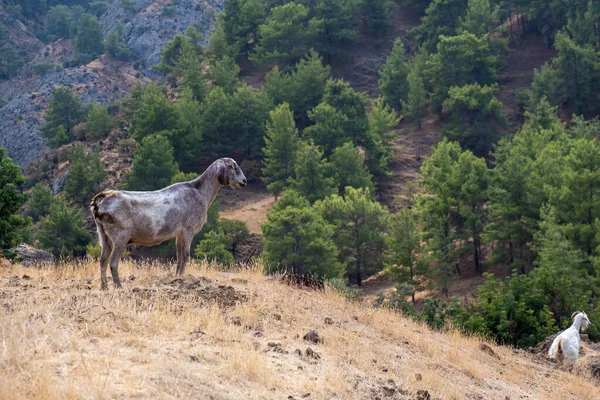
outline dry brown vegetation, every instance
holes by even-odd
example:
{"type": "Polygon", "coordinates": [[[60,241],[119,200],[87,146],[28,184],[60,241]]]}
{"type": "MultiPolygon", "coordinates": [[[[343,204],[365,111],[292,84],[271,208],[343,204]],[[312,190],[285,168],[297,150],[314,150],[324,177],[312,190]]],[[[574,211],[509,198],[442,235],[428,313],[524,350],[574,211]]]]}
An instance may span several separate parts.
{"type": "Polygon", "coordinates": [[[269,399],[307,398],[318,399],[409,399],[426,397],[446,399],[592,399],[597,398],[598,385],[588,378],[564,371],[547,361],[525,352],[483,343],[480,339],[453,333],[438,333],[390,311],[347,302],[334,291],[319,292],[290,287],[262,275],[258,266],[234,272],[221,272],[204,264],[194,264],[184,278],[173,276],[174,267],[167,269],[158,264],[139,265],[127,261],[121,264],[122,276],[128,277],[123,290],[100,291],[96,263],[31,269],[20,266],[0,266],[0,399],[162,398],[269,399]],[[310,330],[317,331],[322,341],[316,344],[302,339],[310,330]]]}

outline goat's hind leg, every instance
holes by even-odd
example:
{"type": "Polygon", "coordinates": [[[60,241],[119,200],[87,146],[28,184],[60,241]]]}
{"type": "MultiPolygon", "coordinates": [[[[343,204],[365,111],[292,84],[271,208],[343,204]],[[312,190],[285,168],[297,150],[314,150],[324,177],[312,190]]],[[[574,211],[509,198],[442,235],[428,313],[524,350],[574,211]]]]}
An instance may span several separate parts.
{"type": "Polygon", "coordinates": [[[120,236],[113,240],[112,247],[112,251],[109,260],[113,282],[115,288],[121,288],[122,286],[119,278],[118,271],[118,264],[121,256],[124,252],[128,243],[129,239],[121,236],[120,236]]]}
{"type": "Polygon", "coordinates": [[[100,270],[101,290],[108,290],[107,277],[107,268],[110,255],[112,251],[112,247],[110,239],[107,236],[104,231],[104,229],[97,220],[98,227],[97,228],[99,240],[101,247],[101,255],[99,260],[100,266],[100,270]]]}

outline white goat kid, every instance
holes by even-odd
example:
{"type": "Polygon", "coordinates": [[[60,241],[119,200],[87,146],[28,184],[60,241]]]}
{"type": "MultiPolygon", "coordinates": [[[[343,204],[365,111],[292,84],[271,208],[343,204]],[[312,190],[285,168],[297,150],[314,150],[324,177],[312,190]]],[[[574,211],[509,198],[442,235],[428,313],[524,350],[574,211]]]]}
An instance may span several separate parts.
{"type": "Polygon", "coordinates": [[[91,210],[95,221],[102,250],[100,259],[101,289],[107,289],[106,268],[110,264],[114,286],[120,289],[121,285],[118,274],[118,265],[119,259],[128,244],[152,246],[176,237],[177,263],[177,275],[184,275],[185,264],[190,254],[190,246],[194,235],[201,230],[206,221],[208,208],[215,199],[220,188],[224,186],[239,188],[246,186],[247,182],[245,175],[234,160],[230,158],[222,158],[213,162],[202,175],[191,181],[174,184],[161,190],[144,192],[107,190],[100,193],[92,199],[91,210]]]}
{"type": "Polygon", "coordinates": [[[591,324],[587,316],[584,312],[576,312],[572,315],[573,323],[570,327],[559,334],[554,340],[549,350],[548,355],[552,358],[556,359],[564,365],[571,366],[576,362],[579,356],[580,342],[580,329],[584,330],[588,328],[591,324]]]}

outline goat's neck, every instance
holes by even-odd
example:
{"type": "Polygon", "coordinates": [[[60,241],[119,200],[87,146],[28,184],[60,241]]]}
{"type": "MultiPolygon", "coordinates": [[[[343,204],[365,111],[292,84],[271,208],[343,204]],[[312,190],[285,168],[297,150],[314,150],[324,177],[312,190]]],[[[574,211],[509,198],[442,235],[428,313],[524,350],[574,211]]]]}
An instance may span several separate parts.
{"type": "Polygon", "coordinates": [[[219,182],[218,177],[218,165],[214,163],[206,169],[199,177],[192,181],[192,185],[198,190],[201,190],[208,200],[207,206],[210,206],[214,201],[219,191],[222,186],[219,182]]]}

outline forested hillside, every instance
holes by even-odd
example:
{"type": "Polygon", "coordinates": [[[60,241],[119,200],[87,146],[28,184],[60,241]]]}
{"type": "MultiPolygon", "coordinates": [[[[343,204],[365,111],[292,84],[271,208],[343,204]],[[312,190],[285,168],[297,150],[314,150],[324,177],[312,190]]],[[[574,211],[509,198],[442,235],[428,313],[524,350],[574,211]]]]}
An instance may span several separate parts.
{"type": "MultiPolygon", "coordinates": [[[[57,257],[97,257],[99,252],[87,206],[93,194],[106,187],[149,191],[196,177],[217,157],[234,157],[249,178],[250,188],[234,195],[226,190],[210,210],[209,221],[193,243],[194,256],[228,266],[260,255],[267,273],[284,271],[316,275],[353,297],[360,297],[363,281],[383,271],[396,289],[376,299],[373,305],[398,310],[438,329],[452,328],[486,336],[500,343],[527,348],[567,325],[572,312],[585,309],[592,321],[600,319],[600,123],[595,117],[600,109],[599,6],[593,2],[457,0],[325,0],[307,1],[226,0],[223,6],[183,2],[64,2],[36,4],[16,0],[2,5],[6,19],[2,50],[6,93],[17,92],[0,110],[1,143],[14,158],[16,145],[43,142],[46,149],[18,160],[26,176],[2,153],[3,198],[10,199],[0,210],[0,247],[7,250],[23,240],[51,252],[57,257]],[[481,283],[473,298],[452,298],[452,287],[476,276],[481,283]],[[234,216],[255,222],[252,234],[244,222],[218,216],[221,202],[231,211],[237,203],[249,211],[234,216]],[[260,217],[247,198],[264,201],[266,191],[276,199],[260,217]],[[29,42],[14,41],[14,26],[29,32],[29,42]],[[28,43],[44,50],[44,58],[27,49],[28,43]]],[[[152,256],[173,256],[174,243],[166,243],[152,250],[152,256]]],[[[592,324],[589,338],[599,340],[600,330],[592,324]]]]}

